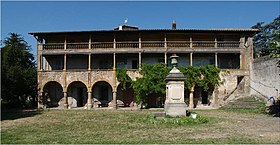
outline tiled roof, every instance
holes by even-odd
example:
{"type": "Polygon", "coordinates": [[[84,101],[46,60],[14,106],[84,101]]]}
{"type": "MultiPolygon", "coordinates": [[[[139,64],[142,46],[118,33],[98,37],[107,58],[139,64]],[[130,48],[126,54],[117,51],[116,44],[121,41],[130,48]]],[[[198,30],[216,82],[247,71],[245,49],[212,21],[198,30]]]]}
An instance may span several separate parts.
{"type": "Polygon", "coordinates": [[[166,31],[173,32],[178,31],[195,32],[249,32],[254,33],[252,32],[256,32],[260,31],[258,29],[244,28],[215,28],[211,29],[147,29],[129,30],[97,30],[79,31],[67,31],[49,32],[30,32],[29,34],[33,35],[40,34],[50,34],[73,33],[83,33],[100,32],[118,32],[122,31],[126,32],[131,31],[148,32],[149,31],[166,31]]]}

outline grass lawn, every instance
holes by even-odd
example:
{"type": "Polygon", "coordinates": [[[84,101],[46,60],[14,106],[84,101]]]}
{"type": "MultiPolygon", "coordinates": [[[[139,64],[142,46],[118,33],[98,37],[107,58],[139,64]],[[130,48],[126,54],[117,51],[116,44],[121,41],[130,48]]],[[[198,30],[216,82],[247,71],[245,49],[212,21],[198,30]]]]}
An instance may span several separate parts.
{"type": "Polygon", "coordinates": [[[279,121],[278,126],[263,126],[260,131],[255,125],[270,125],[266,123],[277,123],[280,119],[261,114],[254,114],[221,110],[195,111],[200,115],[208,119],[208,123],[188,124],[155,123],[151,115],[155,111],[145,110],[132,111],[116,110],[55,110],[33,111],[9,111],[2,111],[1,120],[1,143],[6,144],[58,144],[84,144],[103,143],[107,144],[112,143],[116,144],[125,143],[133,144],[137,143],[146,144],[160,143],[158,144],[212,143],[280,143],[279,134],[279,121]],[[257,122],[261,120],[266,122],[257,122]],[[272,130],[266,130],[270,127],[272,130]]]}

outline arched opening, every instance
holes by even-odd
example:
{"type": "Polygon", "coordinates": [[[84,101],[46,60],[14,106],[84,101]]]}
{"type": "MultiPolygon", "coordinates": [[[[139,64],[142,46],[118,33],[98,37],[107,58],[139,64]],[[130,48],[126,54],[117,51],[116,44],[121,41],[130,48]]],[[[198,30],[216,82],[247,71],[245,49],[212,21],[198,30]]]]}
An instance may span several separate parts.
{"type": "Polygon", "coordinates": [[[195,85],[194,92],[194,107],[201,106],[209,106],[211,102],[210,101],[212,95],[214,90],[214,86],[212,85],[210,85],[208,90],[204,90],[202,87],[196,86],[195,85]]]}
{"type": "Polygon", "coordinates": [[[102,81],[95,83],[92,88],[92,90],[94,106],[96,106],[96,103],[98,106],[107,107],[108,107],[110,101],[111,103],[112,99],[112,88],[110,84],[105,81],[102,81]]]}
{"type": "Polygon", "coordinates": [[[44,87],[43,88],[43,104],[47,106],[45,107],[56,107],[63,106],[63,89],[61,85],[57,82],[53,81],[46,83],[44,87]]]}
{"type": "Polygon", "coordinates": [[[132,84],[127,84],[126,87],[127,85],[126,89],[124,89],[122,84],[119,84],[117,88],[117,98],[118,106],[120,107],[124,106],[122,107],[133,107],[136,99],[133,89],[129,86],[132,84]],[[122,102],[120,103],[119,104],[119,99],[122,102]]]}
{"type": "Polygon", "coordinates": [[[68,101],[69,106],[72,107],[82,107],[86,105],[88,96],[87,89],[86,85],[83,83],[79,81],[75,81],[70,84],[69,85],[67,89],[68,101]]]}

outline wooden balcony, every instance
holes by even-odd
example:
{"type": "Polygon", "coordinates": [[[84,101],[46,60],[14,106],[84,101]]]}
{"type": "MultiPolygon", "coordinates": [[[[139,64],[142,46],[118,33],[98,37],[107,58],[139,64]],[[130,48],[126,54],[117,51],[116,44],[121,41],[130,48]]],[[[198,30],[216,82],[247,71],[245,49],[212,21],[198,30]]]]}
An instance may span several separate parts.
{"type": "Polygon", "coordinates": [[[43,50],[51,50],[72,49],[87,49],[91,48],[92,49],[100,49],[98,48],[107,49],[117,48],[115,49],[122,48],[240,48],[240,42],[238,41],[216,41],[218,42],[212,41],[162,41],[144,41],[140,42],[137,41],[133,42],[91,42],[91,46],[89,43],[51,43],[43,44],[43,50]]]}

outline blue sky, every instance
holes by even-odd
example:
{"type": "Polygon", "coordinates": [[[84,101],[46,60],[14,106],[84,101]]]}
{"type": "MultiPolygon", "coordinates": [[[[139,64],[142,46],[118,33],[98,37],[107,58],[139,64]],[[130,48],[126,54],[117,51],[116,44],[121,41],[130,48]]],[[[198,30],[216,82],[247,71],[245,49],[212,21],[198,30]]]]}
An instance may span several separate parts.
{"type": "Polygon", "coordinates": [[[239,1],[231,2],[187,2],[131,2],[127,1],[123,2],[85,2],[76,2],[72,1],[66,2],[14,2],[2,1],[1,8],[1,41],[11,32],[18,33],[24,36],[25,39],[32,48],[32,53],[36,56],[36,41],[34,37],[28,34],[29,32],[46,31],[71,31],[104,29],[109,30],[114,28],[121,24],[124,24],[124,20],[128,18],[128,25],[138,26],[140,29],[157,28],[171,28],[171,24],[174,19],[177,23],[177,28],[249,28],[258,22],[263,22],[268,23],[270,22],[279,15],[280,7],[280,1],[260,2],[243,2],[239,1]]]}

